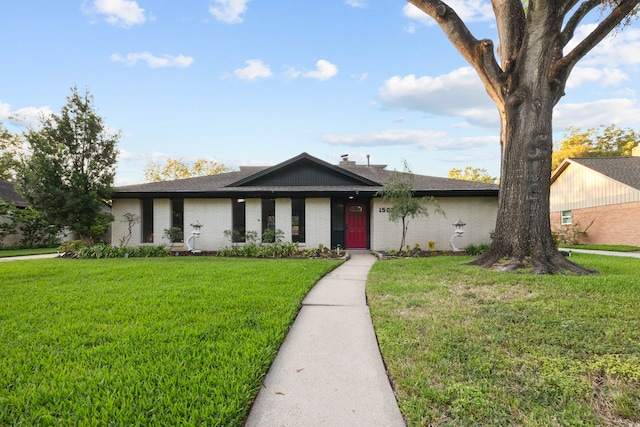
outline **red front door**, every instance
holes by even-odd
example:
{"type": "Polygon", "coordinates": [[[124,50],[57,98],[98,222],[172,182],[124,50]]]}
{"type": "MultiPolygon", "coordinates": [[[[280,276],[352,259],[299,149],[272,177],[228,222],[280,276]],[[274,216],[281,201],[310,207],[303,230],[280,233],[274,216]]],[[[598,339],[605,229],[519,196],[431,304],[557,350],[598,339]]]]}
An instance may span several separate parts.
{"type": "Polygon", "coordinates": [[[367,215],[365,203],[359,202],[348,202],[345,206],[345,223],[346,233],[345,240],[346,248],[354,249],[363,248],[367,248],[367,215]]]}

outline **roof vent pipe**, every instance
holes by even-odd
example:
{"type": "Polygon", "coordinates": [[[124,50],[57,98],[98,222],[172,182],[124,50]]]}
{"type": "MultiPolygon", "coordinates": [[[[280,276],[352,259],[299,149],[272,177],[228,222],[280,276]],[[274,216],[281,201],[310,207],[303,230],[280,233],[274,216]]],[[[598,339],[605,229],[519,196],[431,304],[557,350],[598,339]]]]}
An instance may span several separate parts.
{"type": "Polygon", "coordinates": [[[370,155],[368,154],[366,155],[367,159],[367,167],[371,166],[370,165],[370,155]]]}

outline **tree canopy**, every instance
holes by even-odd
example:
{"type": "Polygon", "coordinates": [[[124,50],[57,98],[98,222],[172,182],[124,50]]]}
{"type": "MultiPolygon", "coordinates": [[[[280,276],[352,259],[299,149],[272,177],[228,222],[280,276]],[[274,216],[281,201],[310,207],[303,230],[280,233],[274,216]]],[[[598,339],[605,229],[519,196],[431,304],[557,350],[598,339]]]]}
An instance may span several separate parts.
{"type": "Polygon", "coordinates": [[[101,117],[96,114],[92,96],[87,89],[84,94],[80,94],[77,88],[73,87],[59,115],[42,116],[40,129],[30,129],[25,135],[29,150],[18,171],[19,190],[32,206],[39,210],[50,224],[68,228],[84,240],[91,242],[105,233],[113,217],[104,211],[111,196],[118,151],[116,147],[120,134],[108,130],[101,117]]]}
{"type": "Polygon", "coordinates": [[[640,133],[630,128],[623,129],[612,124],[607,126],[601,125],[596,128],[590,128],[584,131],[578,128],[571,127],[564,135],[564,139],[559,143],[557,149],[553,152],[552,159],[552,170],[554,170],[567,158],[631,156],[633,148],[640,142],[640,133]]]}
{"type": "Polygon", "coordinates": [[[18,157],[19,152],[22,146],[22,141],[19,135],[11,134],[4,126],[2,122],[0,122],[0,180],[14,180],[16,169],[19,164],[18,157]]]}
{"type": "Polygon", "coordinates": [[[448,177],[454,179],[482,182],[489,183],[496,183],[499,178],[491,176],[484,168],[475,168],[471,166],[466,166],[464,170],[453,168],[448,172],[448,177]]]}
{"type": "Polygon", "coordinates": [[[476,71],[490,98],[495,102],[500,119],[501,169],[497,221],[491,244],[488,250],[474,260],[472,264],[508,271],[526,268],[533,274],[550,274],[571,272],[577,274],[588,274],[593,272],[576,264],[561,255],[556,248],[551,234],[549,204],[551,162],[553,147],[552,134],[553,108],[565,94],[567,80],[575,65],[612,31],[627,22],[637,13],[640,0],[497,0],[491,0],[498,40],[477,39],[448,0],[407,0],[434,19],[454,46],[476,71]],[[592,12],[600,14],[597,24],[579,27],[592,12]],[[577,33],[582,37],[576,43],[572,43],[577,33]]]}
{"type": "Polygon", "coordinates": [[[168,158],[164,165],[153,162],[149,163],[144,171],[144,177],[147,182],[152,182],[163,181],[218,174],[232,170],[225,165],[214,160],[199,158],[192,162],[183,161],[183,158],[168,158]]]}

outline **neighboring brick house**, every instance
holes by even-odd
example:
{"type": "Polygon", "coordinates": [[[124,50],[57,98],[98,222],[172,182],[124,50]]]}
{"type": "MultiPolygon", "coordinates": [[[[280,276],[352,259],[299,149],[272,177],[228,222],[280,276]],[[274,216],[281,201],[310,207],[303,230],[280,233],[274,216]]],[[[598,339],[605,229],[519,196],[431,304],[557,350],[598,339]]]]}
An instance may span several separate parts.
{"type": "MultiPolygon", "coordinates": [[[[128,232],[124,215],[128,213],[138,215],[142,222],[134,228],[129,244],[168,244],[163,238],[164,230],[174,226],[182,229],[186,238],[191,230],[190,224],[198,222],[204,225],[196,246],[203,250],[216,250],[231,244],[224,231],[233,230],[239,235],[252,230],[259,236],[267,229],[282,230],[286,241],[309,247],[325,246],[351,249],[364,248],[379,250],[397,249],[401,238],[401,225],[388,220],[389,203],[375,196],[393,174],[382,165],[359,165],[344,156],[339,165],[332,165],[303,152],[297,156],[272,167],[242,167],[237,171],[217,175],[135,185],[116,188],[112,200],[113,228],[112,241],[117,244],[128,232]]],[[[424,249],[429,241],[434,241],[437,249],[447,250],[458,219],[466,223],[464,237],[455,240],[456,246],[463,247],[469,244],[488,243],[495,226],[498,202],[498,185],[419,175],[414,175],[414,193],[416,197],[434,196],[446,214],[410,220],[406,243],[412,246],[417,242],[424,249]]]]}
{"type": "Polygon", "coordinates": [[[614,244],[640,246],[640,227],[638,221],[640,214],[640,147],[635,147],[631,157],[593,158],[579,158],[567,159],[552,173],[550,196],[551,226],[553,230],[566,231],[572,228],[578,231],[587,230],[586,234],[580,236],[579,243],[590,244],[614,244]]]}
{"type": "MultiPolygon", "coordinates": [[[[0,181],[0,199],[20,209],[23,209],[29,206],[27,201],[15,191],[15,183],[8,181],[0,181]]],[[[6,236],[1,243],[6,246],[18,245],[22,236],[19,232],[15,234],[11,234],[6,236]]],[[[0,221],[2,222],[11,224],[11,219],[1,216],[0,217],[0,221]]]]}

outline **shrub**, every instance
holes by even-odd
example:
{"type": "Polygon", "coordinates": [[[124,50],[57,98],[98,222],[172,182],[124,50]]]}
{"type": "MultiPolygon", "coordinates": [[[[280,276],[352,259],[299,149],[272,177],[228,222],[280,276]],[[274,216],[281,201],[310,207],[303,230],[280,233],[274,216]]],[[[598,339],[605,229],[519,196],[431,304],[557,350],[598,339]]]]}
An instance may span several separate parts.
{"type": "Polygon", "coordinates": [[[163,257],[169,255],[169,251],[164,245],[152,246],[128,247],[116,247],[109,245],[100,243],[89,247],[81,247],[73,251],[75,256],[80,259],[118,258],[135,257],[163,257]]]}
{"type": "Polygon", "coordinates": [[[570,225],[566,225],[553,231],[552,234],[553,238],[556,243],[556,247],[559,244],[577,245],[587,234],[588,229],[591,227],[595,220],[594,218],[586,228],[582,229],[578,221],[570,225]]]}
{"type": "Polygon", "coordinates": [[[284,233],[282,230],[278,229],[276,230],[268,229],[266,230],[265,230],[262,236],[262,242],[265,243],[282,243],[284,240],[284,233]]]}
{"type": "Polygon", "coordinates": [[[84,241],[80,240],[76,240],[72,241],[66,242],[59,246],[58,250],[63,253],[72,252],[76,252],[80,249],[85,247],[86,245],[84,241]]]}
{"type": "Polygon", "coordinates": [[[477,245],[471,244],[465,247],[464,249],[467,253],[467,254],[475,256],[483,253],[489,248],[490,244],[486,243],[482,243],[477,245]]]}
{"type": "Polygon", "coordinates": [[[128,256],[135,257],[164,257],[169,255],[168,249],[163,245],[159,245],[155,246],[141,246],[133,248],[126,248],[131,250],[130,255],[128,256]]]}
{"type": "Polygon", "coordinates": [[[169,240],[171,247],[171,249],[173,249],[174,243],[180,241],[183,233],[182,234],[182,229],[179,227],[171,227],[167,229],[164,229],[164,232],[163,237],[169,240]]]}

